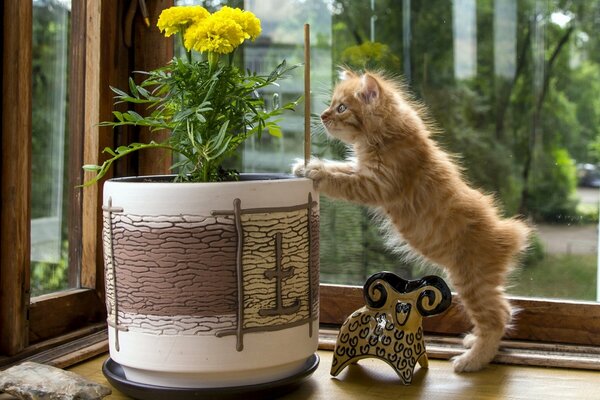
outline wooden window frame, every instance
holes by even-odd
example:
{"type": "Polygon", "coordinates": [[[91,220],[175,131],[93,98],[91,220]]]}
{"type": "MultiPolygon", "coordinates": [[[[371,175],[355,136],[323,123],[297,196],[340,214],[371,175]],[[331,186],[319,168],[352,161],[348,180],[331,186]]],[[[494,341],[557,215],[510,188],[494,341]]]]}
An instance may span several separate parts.
{"type": "Polygon", "coordinates": [[[27,184],[30,180],[30,150],[22,151],[31,148],[31,79],[22,75],[19,71],[31,71],[31,45],[19,46],[23,43],[31,43],[32,32],[31,25],[32,5],[27,2],[3,1],[3,8],[2,129],[0,199],[1,204],[0,219],[0,319],[2,331],[0,335],[0,349],[9,354],[13,354],[24,348],[27,342],[27,314],[30,286],[29,282],[30,272],[23,266],[28,265],[30,240],[28,226],[30,213],[29,206],[30,190],[27,184]]]}
{"type": "MultiPolygon", "coordinates": [[[[600,347],[600,304],[588,302],[583,302],[515,297],[510,297],[511,304],[518,310],[513,320],[513,325],[506,335],[506,339],[533,342],[593,346],[600,347]]],[[[362,287],[321,284],[321,306],[320,323],[335,326],[340,325],[348,315],[364,304],[362,287]]],[[[454,336],[464,335],[472,327],[461,308],[459,296],[454,294],[451,306],[445,313],[424,319],[424,328],[427,333],[454,336]]]]}
{"type": "MultiPolygon", "coordinates": [[[[116,131],[98,126],[99,121],[112,119],[113,95],[110,86],[125,87],[132,71],[152,68],[172,57],[173,45],[157,39],[159,33],[146,30],[135,0],[128,2],[101,0],[72,1],[69,97],[69,142],[72,149],[81,149],[80,153],[71,151],[69,161],[70,206],[69,211],[69,266],[78,264],[79,268],[69,268],[69,281],[71,289],[30,299],[31,106],[32,99],[31,73],[32,59],[32,16],[33,6],[31,1],[7,1],[0,3],[0,17],[3,22],[2,41],[2,125],[0,199],[2,208],[0,216],[0,365],[104,329],[106,324],[101,233],[102,219],[102,185],[75,188],[89,178],[81,169],[82,164],[98,163],[103,159],[102,148],[126,141],[133,136],[146,140],[149,133],[123,129],[116,131]],[[132,47],[124,45],[127,34],[132,47]]],[[[156,152],[140,161],[140,168],[133,173],[148,174],[169,165],[171,160],[156,152]]],[[[157,11],[172,4],[173,0],[160,0],[149,3],[149,10],[156,19],[157,11]]],[[[131,165],[120,164],[116,173],[131,172],[131,165]]]]}
{"type": "MultiPolygon", "coordinates": [[[[77,336],[71,332],[83,327],[81,332],[92,333],[105,326],[102,245],[101,241],[102,195],[101,184],[73,191],[71,201],[69,241],[81,245],[72,247],[70,262],[81,264],[81,273],[70,275],[70,283],[79,283],[79,288],[29,300],[29,194],[31,152],[20,150],[30,148],[31,114],[31,79],[19,72],[31,70],[31,46],[22,45],[31,42],[31,1],[4,1],[0,17],[4,22],[2,48],[3,56],[2,89],[2,175],[0,181],[1,208],[0,217],[0,353],[10,355],[27,352],[44,346],[32,345],[66,333],[65,340],[72,340],[77,336]]],[[[122,42],[123,20],[132,10],[125,7],[132,3],[103,0],[73,1],[72,39],[74,45],[71,66],[72,76],[77,77],[69,83],[72,102],[70,123],[71,143],[83,147],[83,153],[70,160],[70,170],[75,171],[84,163],[98,163],[102,156],[101,149],[115,143],[115,139],[133,137],[148,140],[148,131],[122,131],[114,133],[109,129],[97,127],[99,121],[110,119],[113,106],[109,85],[125,87],[131,71],[149,69],[162,65],[173,56],[172,42],[163,40],[158,32],[144,29],[138,14],[133,25],[134,50],[127,49],[122,42]]],[[[600,304],[571,301],[513,298],[512,302],[519,310],[513,328],[506,336],[511,340],[526,341],[525,347],[534,347],[539,343],[587,346],[596,349],[600,346],[600,304]]],[[[350,313],[364,304],[360,287],[321,284],[320,321],[323,326],[339,326],[350,313]]],[[[424,320],[425,328],[430,335],[460,336],[471,328],[460,307],[460,300],[455,297],[447,313],[424,320]]],[[[142,175],[168,172],[169,160],[164,153],[141,154],[137,166],[119,166],[121,173],[137,172],[142,175]]],[[[149,1],[150,14],[156,18],[160,9],[172,5],[173,0],[149,1]]],[[[88,178],[80,172],[72,175],[70,185],[79,184],[88,178]]]]}

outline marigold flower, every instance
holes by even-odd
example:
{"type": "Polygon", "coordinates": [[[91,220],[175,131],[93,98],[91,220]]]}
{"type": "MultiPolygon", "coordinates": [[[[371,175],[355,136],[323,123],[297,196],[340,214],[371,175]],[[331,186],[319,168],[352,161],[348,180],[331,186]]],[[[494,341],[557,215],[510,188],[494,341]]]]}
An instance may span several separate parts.
{"type": "Polygon", "coordinates": [[[231,20],[240,25],[244,34],[244,38],[254,40],[260,35],[261,29],[260,20],[251,12],[242,10],[238,8],[232,8],[224,5],[220,10],[214,14],[223,18],[231,20]]]}
{"type": "Polygon", "coordinates": [[[199,23],[191,25],[186,31],[184,38],[184,46],[189,50],[193,49],[200,52],[210,52],[222,54],[227,54],[232,52],[245,40],[245,35],[240,25],[222,14],[214,13],[199,23]]]}
{"type": "Polygon", "coordinates": [[[165,36],[167,37],[185,30],[191,25],[198,23],[209,16],[210,14],[203,6],[175,6],[167,9],[163,10],[159,17],[157,25],[161,32],[164,32],[165,36]]]}

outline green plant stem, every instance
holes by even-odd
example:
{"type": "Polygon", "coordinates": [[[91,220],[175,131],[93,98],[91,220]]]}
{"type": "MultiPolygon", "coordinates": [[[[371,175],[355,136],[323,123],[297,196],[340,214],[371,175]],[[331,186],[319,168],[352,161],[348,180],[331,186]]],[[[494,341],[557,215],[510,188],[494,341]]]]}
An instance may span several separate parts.
{"type": "Polygon", "coordinates": [[[211,73],[214,72],[218,64],[219,58],[219,54],[214,52],[208,52],[208,57],[207,55],[209,66],[209,70],[211,73]]]}
{"type": "Polygon", "coordinates": [[[204,182],[208,182],[209,180],[209,169],[207,165],[205,165],[203,169],[203,180],[204,182]]]}
{"type": "Polygon", "coordinates": [[[182,46],[185,50],[187,58],[188,63],[192,63],[192,51],[187,49],[185,45],[184,35],[185,33],[185,29],[183,29],[179,35],[181,44],[182,46]]]}

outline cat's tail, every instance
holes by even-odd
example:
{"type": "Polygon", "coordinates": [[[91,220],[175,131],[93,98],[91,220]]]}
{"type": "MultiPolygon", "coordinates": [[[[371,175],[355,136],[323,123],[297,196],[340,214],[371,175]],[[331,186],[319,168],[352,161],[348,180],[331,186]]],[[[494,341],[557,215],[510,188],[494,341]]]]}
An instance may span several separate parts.
{"type": "Polygon", "coordinates": [[[533,228],[528,225],[522,218],[516,217],[501,220],[501,224],[505,233],[506,243],[510,249],[510,252],[515,259],[528,250],[531,243],[531,239],[533,232],[533,228]]]}

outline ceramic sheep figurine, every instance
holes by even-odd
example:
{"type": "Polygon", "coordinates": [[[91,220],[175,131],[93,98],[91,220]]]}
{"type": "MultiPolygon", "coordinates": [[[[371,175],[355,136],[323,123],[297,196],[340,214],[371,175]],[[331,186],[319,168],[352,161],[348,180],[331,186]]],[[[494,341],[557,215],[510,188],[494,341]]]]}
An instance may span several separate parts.
{"type": "Polygon", "coordinates": [[[383,360],[393,367],[404,384],[411,384],[414,368],[418,361],[422,368],[427,368],[428,360],[425,348],[421,318],[441,313],[449,307],[451,302],[451,293],[447,285],[439,276],[427,276],[419,280],[407,281],[390,272],[381,272],[373,275],[366,281],[363,289],[366,306],[359,309],[346,319],[340,330],[336,343],[331,371],[331,375],[336,376],[348,365],[363,358],[374,357],[383,360]]]}

